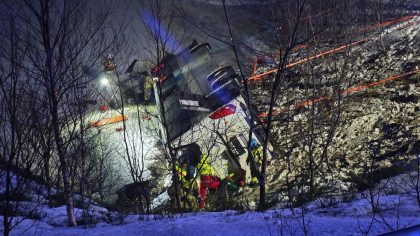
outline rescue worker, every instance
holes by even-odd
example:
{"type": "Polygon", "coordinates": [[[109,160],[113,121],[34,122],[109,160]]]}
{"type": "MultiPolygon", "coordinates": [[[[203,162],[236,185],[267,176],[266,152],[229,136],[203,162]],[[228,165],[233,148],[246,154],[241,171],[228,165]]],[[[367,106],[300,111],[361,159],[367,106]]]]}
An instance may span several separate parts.
{"type": "Polygon", "coordinates": [[[251,141],[250,145],[251,157],[254,158],[256,166],[251,163],[251,160],[247,159],[247,163],[250,165],[251,175],[252,176],[250,185],[256,185],[258,182],[258,178],[257,178],[259,171],[260,167],[262,166],[263,158],[263,149],[261,145],[253,138],[251,141]]]}
{"type": "Polygon", "coordinates": [[[187,174],[186,170],[182,166],[176,165],[175,168],[176,171],[178,176],[178,180],[181,186],[183,186],[183,187],[188,184],[185,178],[187,174]]]}
{"type": "Polygon", "coordinates": [[[232,205],[236,205],[237,197],[236,193],[238,192],[241,187],[245,185],[245,181],[246,171],[240,168],[233,169],[227,170],[230,172],[226,176],[221,182],[217,190],[217,195],[215,195],[215,202],[218,202],[214,206],[216,210],[220,210],[227,209],[232,207],[232,205]]]}
{"type": "Polygon", "coordinates": [[[116,66],[114,62],[114,56],[112,54],[108,54],[106,58],[104,59],[102,63],[106,72],[110,72],[114,71],[116,66]]]}
{"type": "Polygon", "coordinates": [[[148,102],[150,98],[152,89],[153,87],[153,78],[149,75],[148,74],[145,78],[144,87],[144,101],[148,102]]]}
{"type": "Polygon", "coordinates": [[[235,191],[239,189],[239,187],[241,187],[245,185],[245,177],[246,173],[245,170],[241,169],[238,169],[233,172],[229,173],[225,178],[224,180],[227,187],[231,190],[235,191]]]}
{"type": "Polygon", "coordinates": [[[210,164],[208,161],[208,156],[202,153],[200,161],[197,166],[197,170],[200,175],[200,186],[199,190],[200,196],[200,203],[199,205],[202,210],[205,206],[206,199],[207,195],[207,190],[209,189],[215,191],[219,187],[220,183],[217,176],[216,175],[215,170],[210,164]]]}
{"type": "MultiPolygon", "coordinates": [[[[184,207],[190,209],[194,209],[196,206],[196,198],[195,194],[197,194],[198,193],[197,188],[197,183],[194,178],[189,178],[186,167],[188,165],[180,163],[182,164],[180,165],[176,165],[175,168],[176,169],[179,186],[180,191],[178,191],[181,197],[181,201],[185,203],[184,207]]],[[[175,190],[173,185],[168,193],[172,196],[174,196],[175,194],[175,190]]],[[[175,198],[171,197],[171,200],[175,198]]],[[[172,204],[175,205],[175,203],[172,204]]]]}

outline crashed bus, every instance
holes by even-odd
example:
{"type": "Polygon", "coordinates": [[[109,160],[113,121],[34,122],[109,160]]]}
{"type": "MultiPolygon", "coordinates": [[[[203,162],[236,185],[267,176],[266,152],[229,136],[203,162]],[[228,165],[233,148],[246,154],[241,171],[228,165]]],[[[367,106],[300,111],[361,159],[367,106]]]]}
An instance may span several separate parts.
{"type": "MultiPolygon", "coordinates": [[[[161,128],[163,142],[174,147],[181,162],[185,160],[197,164],[197,151],[191,150],[198,145],[200,154],[205,154],[210,164],[214,167],[217,177],[223,179],[234,173],[242,175],[243,181],[242,185],[251,181],[251,171],[247,161],[248,154],[247,147],[251,119],[250,112],[241,94],[241,84],[238,76],[232,66],[220,66],[213,56],[210,45],[206,43],[198,44],[194,43],[189,47],[175,55],[168,55],[152,70],[154,78],[154,91],[161,128]],[[165,116],[165,127],[161,124],[165,116]]],[[[260,146],[261,135],[255,129],[252,135],[252,141],[260,146]]]]}

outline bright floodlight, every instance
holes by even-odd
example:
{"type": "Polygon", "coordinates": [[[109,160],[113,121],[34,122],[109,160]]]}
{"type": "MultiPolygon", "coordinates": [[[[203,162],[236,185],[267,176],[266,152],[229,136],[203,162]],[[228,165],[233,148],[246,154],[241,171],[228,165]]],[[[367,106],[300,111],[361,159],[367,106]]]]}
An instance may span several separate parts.
{"type": "Polygon", "coordinates": [[[100,79],[100,81],[101,85],[105,86],[109,84],[109,80],[107,78],[103,77],[100,79]]]}

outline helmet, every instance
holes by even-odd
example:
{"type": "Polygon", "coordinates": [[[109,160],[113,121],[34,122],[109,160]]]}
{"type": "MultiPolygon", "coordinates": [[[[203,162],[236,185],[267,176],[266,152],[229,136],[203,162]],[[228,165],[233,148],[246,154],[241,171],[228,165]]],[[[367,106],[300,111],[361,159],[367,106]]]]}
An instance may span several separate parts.
{"type": "Polygon", "coordinates": [[[252,149],[256,149],[259,145],[256,139],[252,138],[251,140],[250,147],[252,149]]]}

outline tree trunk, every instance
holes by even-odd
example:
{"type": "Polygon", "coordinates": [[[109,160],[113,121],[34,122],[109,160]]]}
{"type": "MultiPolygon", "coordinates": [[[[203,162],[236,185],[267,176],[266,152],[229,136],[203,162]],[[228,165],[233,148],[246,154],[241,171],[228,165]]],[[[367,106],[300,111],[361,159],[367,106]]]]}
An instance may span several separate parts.
{"type": "Polygon", "coordinates": [[[61,172],[63,179],[63,183],[65,198],[67,215],[68,219],[68,226],[77,226],[76,220],[74,214],[74,208],[72,199],[72,195],[70,179],[69,169],[64,150],[63,143],[61,135],[58,114],[58,103],[57,98],[55,94],[55,90],[53,88],[50,95],[52,102],[51,110],[53,131],[54,133],[54,138],[61,167],[61,172]]]}
{"type": "MultiPolygon", "coordinates": [[[[172,174],[175,191],[175,200],[178,214],[181,210],[181,204],[180,199],[179,186],[178,175],[176,169],[176,157],[173,153],[172,149],[170,148],[169,149],[169,151],[171,156],[172,174]]],[[[170,144],[168,142],[169,147],[170,147],[170,144]]]]}
{"type": "Polygon", "coordinates": [[[3,221],[4,228],[3,231],[5,236],[8,236],[10,231],[9,213],[10,205],[10,187],[11,183],[10,168],[10,162],[7,163],[6,177],[6,181],[5,198],[6,198],[5,205],[3,221]]]}
{"type": "MultiPolygon", "coordinates": [[[[262,171],[259,182],[260,187],[259,191],[260,199],[259,204],[259,208],[260,210],[264,210],[265,208],[266,189],[265,186],[266,178],[265,171],[266,170],[262,171]]],[[[265,170],[265,165],[262,166],[265,170]]]]}

